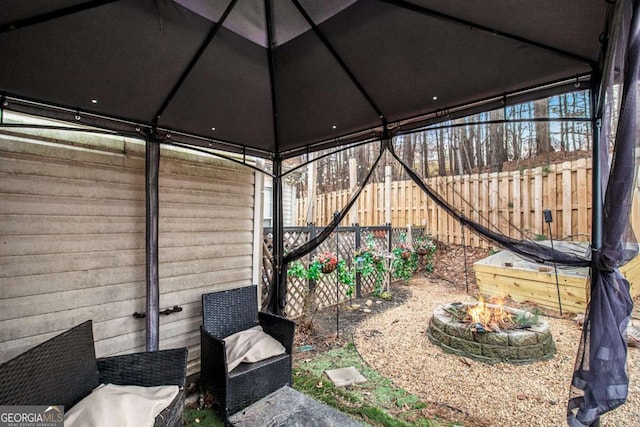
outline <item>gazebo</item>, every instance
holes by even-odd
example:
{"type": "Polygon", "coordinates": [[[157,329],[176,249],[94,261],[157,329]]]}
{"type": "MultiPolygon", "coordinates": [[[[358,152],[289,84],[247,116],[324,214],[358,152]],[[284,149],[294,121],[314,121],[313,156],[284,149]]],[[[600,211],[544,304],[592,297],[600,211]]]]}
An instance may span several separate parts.
{"type": "MultiPolygon", "coordinates": [[[[631,307],[624,283],[616,268],[638,249],[628,250],[622,242],[636,243],[627,232],[631,192],[639,144],[637,119],[640,2],[631,0],[545,1],[536,2],[400,0],[145,0],[60,0],[48,2],[12,0],[3,3],[0,19],[0,93],[2,109],[84,124],[116,134],[143,137],[146,142],[146,309],[147,350],[157,350],[159,337],[158,224],[158,167],[161,144],[232,153],[232,161],[247,164],[250,157],[272,160],[273,198],[275,270],[270,308],[278,314],[286,291],[286,264],[316,247],[342,219],[350,204],[318,238],[285,255],[282,238],[282,162],[295,156],[344,145],[381,140],[382,151],[391,149],[390,138],[450,119],[580,88],[589,88],[592,95],[591,122],[594,136],[592,246],[591,258],[576,257],[499,236],[452,209],[405,164],[408,173],[426,193],[469,228],[521,254],[539,260],[592,267],[592,303],[573,381],[580,422],[569,412],[572,425],[587,425],[625,400],[624,358],[593,364],[599,346],[606,346],[614,353],[624,352],[619,336],[610,343],[600,341],[627,321],[631,307]],[[620,86],[622,105],[611,169],[609,173],[609,142],[599,136],[608,134],[609,94],[615,84],[620,86]],[[593,391],[605,386],[618,391],[605,397],[593,391]],[[611,376],[594,374],[594,369],[616,373],[611,376]]],[[[1,129],[17,126],[0,122],[1,129]]]]}

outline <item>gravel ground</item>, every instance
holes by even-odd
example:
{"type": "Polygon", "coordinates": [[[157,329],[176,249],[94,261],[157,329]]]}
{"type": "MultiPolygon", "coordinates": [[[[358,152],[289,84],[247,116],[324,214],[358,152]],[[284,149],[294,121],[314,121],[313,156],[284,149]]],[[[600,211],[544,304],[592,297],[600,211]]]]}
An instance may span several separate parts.
{"type": "MultiPolygon", "coordinates": [[[[513,427],[528,426],[554,427],[566,425],[566,405],[581,329],[574,320],[547,317],[558,351],[552,360],[521,366],[502,364],[492,366],[445,353],[426,338],[426,328],[436,305],[458,301],[474,301],[466,293],[443,274],[429,277],[414,277],[407,286],[411,294],[405,302],[363,319],[356,329],[353,336],[358,351],[369,365],[400,386],[436,407],[448,409],[448,415],[441,410],[436,412],[453,420],[458,420],[466,426],[496,426],[513,427]]],[[[630,393],[626,404],[602,417],[601,427],[621,427],[640,426],[640,348],[629,348],[630,393]]]]}

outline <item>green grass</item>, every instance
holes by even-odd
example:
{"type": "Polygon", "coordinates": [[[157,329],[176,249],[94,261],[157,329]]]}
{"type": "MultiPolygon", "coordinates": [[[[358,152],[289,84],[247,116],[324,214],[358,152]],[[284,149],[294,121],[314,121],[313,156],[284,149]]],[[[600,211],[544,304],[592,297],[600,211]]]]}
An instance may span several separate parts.
{"type": "Polygon", "coordinates": [[[184,412],[185,426],[190,427],[224,427],[224,423],[217,413],[212,409],[208,408],[202,409],[192,409],[186,408],[184,412]]]}
{"type": "Polygon", "coordinates": [[[367,366],[358,355],[354,345],[351,343],[342,348],[330,351],[316,356],[312,359],[297,363],[294,369],[294,388],[367,424],[374,426],[403,427],[432,427],[447,426],[452,424],[441,420],[426,418],[421,411],[427,406],[415,396],[403,389],[395,386],[392,382],[367,366]],[[324,374],[325,370],[345,367],[353,366],[367,378],[367,382],[346,387],[335,387],[324,374]]]}
{"type": "MultiPolygon", "coordinates": [[[[354,345],[350,343],[342,348],[315,355],[310,359],[294,363],[293,378],[293,388],[346,414],[366,424],[377,427],[440,427],[454,425],[442,420],[425,417],[422,411],[426,406],[419,398],[396,386],[388,379],[366,365],[359,356],[354,345]],[[367,382],[346,387],[335,387],[324,374],[325,370],[345,367],[354,366],[366,378],[367,382]]],[[[210,409],[185,409],[186,427],[220,427],[224,425],[217,413],[210,409]]]]}

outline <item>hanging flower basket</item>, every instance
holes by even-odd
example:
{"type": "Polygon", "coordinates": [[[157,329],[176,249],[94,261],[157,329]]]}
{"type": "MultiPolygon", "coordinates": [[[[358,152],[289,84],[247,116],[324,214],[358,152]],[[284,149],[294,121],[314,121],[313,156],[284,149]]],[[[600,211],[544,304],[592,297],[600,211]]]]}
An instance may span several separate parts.
{"type": "Polygon", "coordinates": [[[392,251],[396,257],[398,257],[404,260],[408,260],[411,256],[413,251],[411,247],[404,241],[404,234],[401,234],[401,239],[400,243],[396,245],[392,251]]]}
{"type": "Polygon", "coordinates": [[[317,254],[314,258],[312,262],[312,266],[315,265],[322,273],[327,274],[332,273],[336,268],[338,262],[336,254],[326,251],[317,254]]]}
{"type": "Polygon", "coordinates": [[[322,266],[322,271],[324,274],[328,274],[333,272],[336,268],[336,264],[332,264],[328,263],[323,265],[322,266]]]}
{"type": "Polygon", "coordinates": [[[435,254],[436,250],[436,244],[430,236],[424,236],[416,239],[414,243],[414,247],[417,254],[422,256],[427,255],[431,255],[435,254]]]}

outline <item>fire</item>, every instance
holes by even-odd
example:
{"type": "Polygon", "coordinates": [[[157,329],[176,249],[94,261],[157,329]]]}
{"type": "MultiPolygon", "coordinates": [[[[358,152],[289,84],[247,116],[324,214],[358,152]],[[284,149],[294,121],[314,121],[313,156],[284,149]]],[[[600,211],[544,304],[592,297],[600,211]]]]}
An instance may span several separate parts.
{"type": "Polygon", "coordinates": [[[484,298],[480,297],[479,302],[475,305],[467,307],[467,313],[469,317],[469,323],[474,325],[479,324],[483,326],[486,329],[497,331],[508,328],[513,325],[513,317],[511,313],[505,310],[505,298],[492,298],[489,304],[485,303],[484,298]]]}

